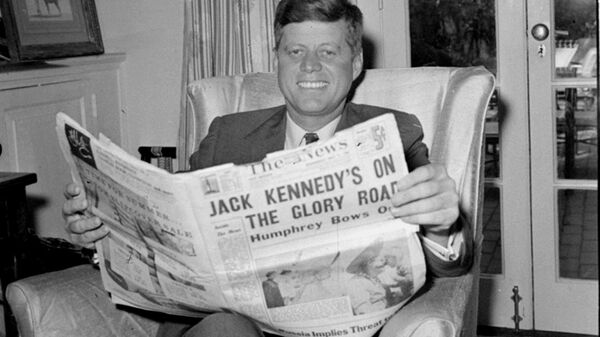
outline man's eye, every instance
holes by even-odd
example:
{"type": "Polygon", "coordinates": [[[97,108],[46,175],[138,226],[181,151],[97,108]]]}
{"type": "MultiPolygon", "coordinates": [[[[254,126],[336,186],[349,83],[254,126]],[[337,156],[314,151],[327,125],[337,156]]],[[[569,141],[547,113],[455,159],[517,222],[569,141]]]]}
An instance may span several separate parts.
{"type": "Polygon", "coordinates": [[[336,52],[332,50],[321,50],[321,52],[320,52],[323,57],[328,57],[326,58],[334,57],[336,54],[336,52]]]}
{"type": "Polygon", "coordinates": [[[291,49],[287,51],[290,56],[298,56],[302,54],[302,50],[300,49],[291,49]]]}

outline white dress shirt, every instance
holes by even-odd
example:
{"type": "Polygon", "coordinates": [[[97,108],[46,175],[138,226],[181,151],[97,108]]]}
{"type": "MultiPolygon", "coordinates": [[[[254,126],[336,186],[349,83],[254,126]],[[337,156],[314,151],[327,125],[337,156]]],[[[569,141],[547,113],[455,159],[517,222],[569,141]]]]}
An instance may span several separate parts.
{"type": "MultiPolygon", "coordinates": [[[[291,119],[288,112],[286,115],[286,136],[284,148],[286,150],[293,149],[297,147],[305,145],[305,140],[304,135],[308,132],[316,133],[321,141],[327,140],[332,137],[341,118],[341,115],[337,117],[326,125],[319,129],[314,131],[309,131],[305,130],[291,119]]],[[[462,234],[457,235],[454,233],[449,236],[447,247],[445,247],[421,235],[419,235],[424,246],[445,261],[451,261],[456,260],[459,256],[459,250],[463,240],[462,234]]]]}

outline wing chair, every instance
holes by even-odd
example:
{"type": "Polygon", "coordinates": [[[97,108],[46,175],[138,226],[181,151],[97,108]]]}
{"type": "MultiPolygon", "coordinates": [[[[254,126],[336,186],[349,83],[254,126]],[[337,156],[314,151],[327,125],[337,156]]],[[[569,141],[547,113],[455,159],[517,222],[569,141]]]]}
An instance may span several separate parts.
{"type": "MultiPolygon", "coordinates": [[[[475,261],[469,273],[460,277],[431,279],[425,286],[381,331],[381,336],[476,336],[480,252],[483,178],[482,173],[485,112],[494,87],[494,77],[482,67],[465,68],[407,68],[366,70],[354,89],[352,98],[354,102],[382,106],[413,113],[421,120],[425,135],[424,141],[430,149],[430,161],[444,164],[459,189],[461,211],[473,226],[475,241],[475,261]]],[[[8,286],[7,297],[16,318],[21,336],[97,337],[102,336],[154,336],[158,325],[152,315],[119,308],[112,304],[101,283],[99,271],[87,264],[67,269],[35,276],[17,281],[8,286]]],[[[205,79],[191,83],[188,88],[188,97],[193,108],[187,123],[187,142],[180,150],[189,155],[206,134],[211,120],[219,115],[279,105],[283,103],[275,75],[270,73],[255,73],[244,75],[205,79]]]]}

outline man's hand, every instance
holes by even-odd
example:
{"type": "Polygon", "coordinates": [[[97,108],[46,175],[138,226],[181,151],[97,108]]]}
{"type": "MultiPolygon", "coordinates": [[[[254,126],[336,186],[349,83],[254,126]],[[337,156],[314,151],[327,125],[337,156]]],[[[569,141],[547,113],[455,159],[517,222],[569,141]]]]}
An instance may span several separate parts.
{"type": "Polygon", "coordinates": [[[93,248],[96,241],[104,237],[108,234],[108,230],[102,223],[98,217],[87,215],[85,212],[88,206],[88,202],[82,193],[82,187],[74,183],[66,185],[64,193],[66,200],[63,205],[63,217],[66,223],[66,230],[72,243],[80,245],[87,248],[93,248]]]}
{"type": "Polygon", "coordinates": [[[449,177],[444,167],[436,164],[430,164],[416,169],[398,181],[397,189],[392,198],[393,206],[390,213],[408,223],[421,225],[425,232],[425,236],[445,247],[447,243],[450,228],[458,218],[459,214],[458,203],[459,199],[453,179],[449,177]]]}

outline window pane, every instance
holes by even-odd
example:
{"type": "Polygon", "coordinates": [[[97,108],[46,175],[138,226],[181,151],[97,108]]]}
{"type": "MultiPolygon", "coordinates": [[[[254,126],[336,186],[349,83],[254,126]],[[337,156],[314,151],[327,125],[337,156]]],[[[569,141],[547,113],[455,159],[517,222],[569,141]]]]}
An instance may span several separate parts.
{"type": "Polygon", "coordinates": [[[467,66],[482,65],[495,74],[496,68],[495,0],[410,0],[409,4],[410,18],[411,52],[411,63],[412,67],[423,66],[467,66]]]}
{"type": "Polygon", "coordinates": [[[554,0],[555,24],[555,64],[557,77],[581,77],[586,78],[597,77],[597,20],[596,16],[597,10],[597,0],[554,0]]]}
{"type": "Polygon", "coordinates": [[[567,278],[598,280],[598,230],[597,207],[597,191],[593,190],[569,190],[566,189],[558,191],[558,205],[559,247],[559,263],[560,277],[567,278]]]}
{"type": "Polygon", "coordinates": [[[584,88],[561,88],[555,90],[556,145],[557,177],[563,179],[597,179],[597,108],[598,92],[596,88],[584,88]]]}
{"type": "Polygon", "coordinates": [[[500,135],[499,130],[500,120],[498,112],[498,94],[496,90],[491,98],[486,112],[485,127],[485,178],[498,178],[500,173],[500,141],[500,135]]]}
{"type": "Polygon", "coordinates": [[[484,193],[483,228],[483,234],[484,238],[482,246],[482,257],[480,267],[482,273],[493,274],[502,274],[501,222],[500,193],[500,189],[496,187],[486,186],[484,193]]]}

